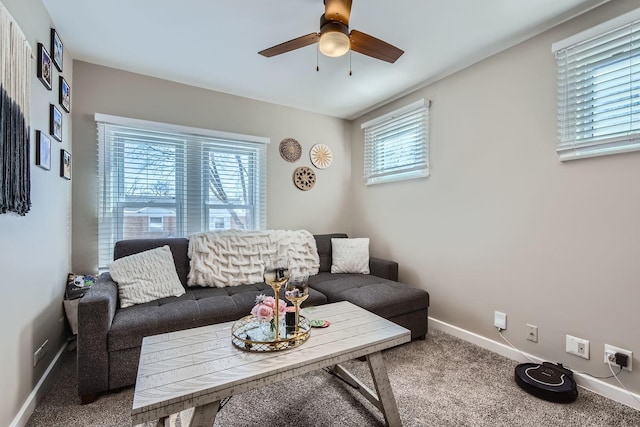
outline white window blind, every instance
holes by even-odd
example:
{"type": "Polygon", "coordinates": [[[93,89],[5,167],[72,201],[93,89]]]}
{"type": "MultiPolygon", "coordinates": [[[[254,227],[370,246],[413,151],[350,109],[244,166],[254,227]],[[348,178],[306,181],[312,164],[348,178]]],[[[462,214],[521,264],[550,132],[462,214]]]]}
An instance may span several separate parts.
{"type": "Polygon", "coordinates": [[[191,233],[215,229],[265,229],[266,222],[266,138],[239,135],[96,114],[98,137],[98,180],[99,268],[104,269],[112,260],[113,246],[117,240],[143,238],[186,237],[191,233]]]}
{"type": "Polygon", "coordinates": [[[558,69],[558,121],[559,143],[557,150],[561,161],[640,150],[640,9],[633,11],[555,44],[552,49],[556,56],[558,69]]]}
{"type": "Polygon", "coordinates": [[[428,109],[423,99],[393,112],[365,123],[361,126],[364,131],[364,178],[367,185],[375,184],[392,181],[425,177],[429,175],[428,140],[428,109]]]}

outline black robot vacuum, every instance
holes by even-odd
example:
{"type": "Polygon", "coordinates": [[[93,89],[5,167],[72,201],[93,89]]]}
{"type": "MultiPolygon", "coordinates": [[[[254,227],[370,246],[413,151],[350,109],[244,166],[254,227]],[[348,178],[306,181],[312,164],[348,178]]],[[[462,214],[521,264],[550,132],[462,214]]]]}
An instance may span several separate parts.
{"type": "Polygon", "coordinates": [[[565,368],[560,364],[557,365],[549,362],[543,362],[542,364],[530,363],[523,363],[516,366],[515,371],[515,381],[525,391],[539,398],[549,401],[560,403],[569,403],[573,402],[577,399],[578,395],[577,387],[571,370],[565,368]]]}

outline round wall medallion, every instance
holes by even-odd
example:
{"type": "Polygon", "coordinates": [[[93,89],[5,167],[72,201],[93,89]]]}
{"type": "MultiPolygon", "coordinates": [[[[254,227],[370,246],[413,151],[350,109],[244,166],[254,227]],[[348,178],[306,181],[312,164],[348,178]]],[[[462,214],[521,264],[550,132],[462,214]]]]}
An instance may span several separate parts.
{"type": "Polygon", "coordinates": [[[280,154],[283,159],[289,162],[294,162],[298,160],[301,156],[302,150],[301,146],[298,141],[292,138],[285,138],[280,142],[279,149],[280,154]]]}
{"type": "Polygon", "coordinates": [[[311,168],[304,166],[297,168],[294,172],[293,177],[294,183],[299,190],[307,191],[314,187],[316,181],[316,177],[315,173],[311,168]]]}
{"type": "Polygon", "coordinates": [[[327,145],[323,144],[316,144],[311,148],[310,153],[310,159],[312,163],[316,168],[321,169],[326,169],[331,165],[333,157],[331,149],[327,145]]]}

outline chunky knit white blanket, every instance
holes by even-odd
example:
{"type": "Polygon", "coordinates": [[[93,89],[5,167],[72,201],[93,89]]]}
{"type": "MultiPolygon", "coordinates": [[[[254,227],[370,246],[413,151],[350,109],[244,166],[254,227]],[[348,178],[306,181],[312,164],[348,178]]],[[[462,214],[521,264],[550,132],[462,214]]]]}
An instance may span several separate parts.
{"type": "Polygon", "coordinates": [[[190,272],[188,278],[188,286],[222,287],[263,282],[263,275],[264,261],[267,257],[276,255],[289,257],[289,271],[295,270],[299,273],[313,275],[317,274],[319,270],[319,259],[315,239],[311,233],[305,230],[294,230],[240,231],[231,230],[227,231],[197,233],[190,236],[188,253],[190,260],[190,272]]]}

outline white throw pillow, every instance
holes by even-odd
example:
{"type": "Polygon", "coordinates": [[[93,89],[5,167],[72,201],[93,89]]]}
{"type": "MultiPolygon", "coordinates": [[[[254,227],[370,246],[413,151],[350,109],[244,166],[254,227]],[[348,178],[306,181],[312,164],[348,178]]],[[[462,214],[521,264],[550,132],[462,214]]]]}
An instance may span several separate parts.
{"type": "Polygon", "coordinates": [[[144,303],[171,296],[180,296],[184,294],[185,290],[181,283],[177,274],[172,254],[169,247],[166,245],[162,247],[145,251],[118,259],[110,264],[109,271],[113,280],[117,283],[120,300],[120,307],[123,308],[138,304],[144,303]]]}
{"type": "Polygon", "coordinates": [[[332,250],[332,260],[331,273],[351,273],[370,274],[369,265],[369,238],[331,238],[332,250]]]}

